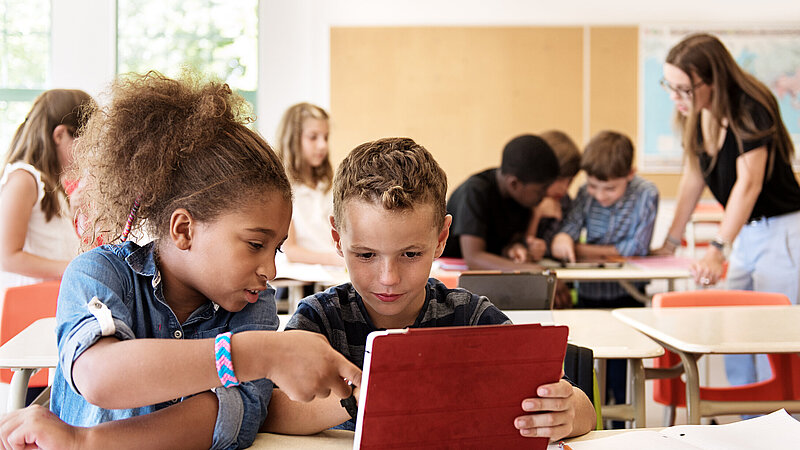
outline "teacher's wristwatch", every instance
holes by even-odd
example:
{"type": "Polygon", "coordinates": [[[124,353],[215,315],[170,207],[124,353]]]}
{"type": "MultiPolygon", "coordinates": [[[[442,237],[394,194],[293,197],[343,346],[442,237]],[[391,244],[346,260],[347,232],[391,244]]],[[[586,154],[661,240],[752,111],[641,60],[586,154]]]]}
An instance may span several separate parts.
{"type": "Polygon", "coordinates": [[[710,241],[710,245],[717,249],[723,256],[727,260],[730,254],[731,248],[731,243],[718,236],[717,236],[712,240],[710,241]]]}

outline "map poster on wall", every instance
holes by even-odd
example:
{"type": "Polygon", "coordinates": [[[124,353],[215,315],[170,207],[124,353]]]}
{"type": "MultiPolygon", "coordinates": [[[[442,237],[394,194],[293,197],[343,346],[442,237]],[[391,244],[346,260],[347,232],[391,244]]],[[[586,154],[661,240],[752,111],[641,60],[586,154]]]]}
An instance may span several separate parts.
{"type": "Polygon", "coordinates": [[[673,125],[674,106],[667,92],[658,84],[663,75],[662,68],[669,49],[690,33],[707,32],[718,36],[741,67],[767,85],[777,97],[783,120],[792,138],[796,150],[794,164],[795,170],[800,169],[800,84],[800,27],[731,28],[715,27],[644,25],[640,27],[639,52],[640,69],[639,84],[640,136],[638,161],[640,170],[648,172],[678,173],[681,169],[682,151],[680,139],[673,125]]]}

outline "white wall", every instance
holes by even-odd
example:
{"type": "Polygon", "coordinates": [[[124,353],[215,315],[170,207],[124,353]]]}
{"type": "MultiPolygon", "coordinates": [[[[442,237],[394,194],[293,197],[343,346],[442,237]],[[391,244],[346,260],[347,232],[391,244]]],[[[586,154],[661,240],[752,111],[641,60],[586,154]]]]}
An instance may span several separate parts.
{"type": "MultiPolygon", "coordinates": [[[[643,23],[721,23],[800,24],[800,2],[779,0],[678,0],[660,1],[636,0],[403,0],[261,0],[259,11],[260,20],[259,121],[261,132],[271,141],[281,114],[286,107],[298,101],[310,101],[328,108],[330,101],[330,52],[329,31],[331,26],[476,25],[633,25],[643,23]]],[[[80,87],[95,96],[113,79],[115,63],[115,2],[111,0],[53,0],[53,71],[51,87],[80,87]]]]}

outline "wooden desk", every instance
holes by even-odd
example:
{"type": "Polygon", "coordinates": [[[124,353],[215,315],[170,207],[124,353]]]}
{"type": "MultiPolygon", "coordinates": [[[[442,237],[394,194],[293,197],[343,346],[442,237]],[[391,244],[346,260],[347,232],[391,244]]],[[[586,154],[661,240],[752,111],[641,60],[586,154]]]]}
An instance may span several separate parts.
{"type": "Polygon", "coordinates": [[[7,412],[24,407],[29,379],[37,370],[44,368],[55,368],[58,360],[58,352],[55,332],[56,318],[44,318],[36,321],[27,327],[0,347],[0,368],[9,369],[14,371],[11,382],[7,406],[7,412]]]}
{"type": "Polygon", "coordinates": [[[664,354],[664,349],[655,342],[633,328],[618,320],[608,310],[590,309],[574,310],[534,311],[503,311],[516,324],[553,322],[570,327],[568,342],[592,349],[595,360],[600,360],[597,366],[598,384],[604,387],[605,359],[626,359],[628,363],[628,392],[629,404],[613,405],[602,405],[603,418],[610,419],[633,420],[634,426],[643,427],[646,422],[645,372],[643,363],[644,359],[659,357],[664,354]]]}
{"type": "Polygon", "coordinates": [[[740,413],[745,409],[753,413],[764,413],[783,408],[794,411],[800,411],[800,401],[772,402],[722,402],[702,401],[699,396],[699,382],[697,359],[704,354],[800,353],[800,306],[768,306],[754,307],[744,306],[722,307],[658,308],[626,308],[613,310],[612,314],[619,319],[646,334],[680,356],[686,376],[686,391],[688,419],[689,424],[699,424],[702,416],[731,413],[740,413]]]}
{"type": "MultiPolygon", "coordinates": [[[[349,450],[353,448],[354,433],[350,431],[338,430],[327,430],[318,434],[307,436],[292,436],[269,433],[259,433],[256,438],[251,448],[257,450],[278,448],[283,449],[336,450],[334,449],[349,450]]],[[[602,438],[629,431],[630,430],[605,430],[603,431],[593,431],[582,436],[565,440],[565,442],[582,442],[602,438]]],[[[558,450],[558,444],[550,444],[547,450],[558,450]]]]}

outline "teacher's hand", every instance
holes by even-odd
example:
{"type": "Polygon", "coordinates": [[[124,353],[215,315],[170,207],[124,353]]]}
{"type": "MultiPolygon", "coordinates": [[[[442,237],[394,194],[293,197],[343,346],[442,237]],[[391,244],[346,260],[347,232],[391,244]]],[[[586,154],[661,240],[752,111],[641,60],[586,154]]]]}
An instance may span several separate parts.
{"type": "Polygon", "coordinates": [[[723,276],[725,259],[722,253],[712,247],[708,249],[703,258],[697,261],[693,262],[690,268],[690,272],[694,278],[695,283],[702,286],[709,286],[714,285],[721,280],[723,276]]]}

